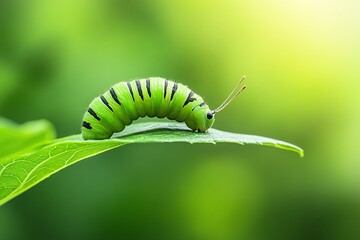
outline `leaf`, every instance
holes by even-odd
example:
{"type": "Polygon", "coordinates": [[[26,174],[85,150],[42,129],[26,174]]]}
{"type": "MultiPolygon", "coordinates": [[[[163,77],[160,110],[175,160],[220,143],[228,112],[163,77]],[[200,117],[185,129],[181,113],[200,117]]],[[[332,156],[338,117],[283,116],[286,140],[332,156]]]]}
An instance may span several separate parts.
{"type": "Polygon", "coordinates": [[[201,143],[214,143],[222,142],[244,144],[258,144],[267,146],[271,146],[296,152],[303,157],[303,150],[296,146],[285,142],[263,137],[257,136],[225,132],[214,129],[210,129],[208,133],[196,133],[189,130],[184,124],[178,123],[162,123],[136,123],[126,128],[123,132],[115,134],[113,138],[105,140],[90,140],[86,141],[82,140],[81,135],[75,135],[55,140],[49,144],[45,145],[31,153],[14,156],[0,160],[0,206],[48,177],[64,168],[81,160],[129,143],[161,143],[178,142],[201,143]]]}
{"type": "Polygon", "coordinates": [[[30,121],[21,125],[16,124],[6,119],[0,117],[0,158],[8,155],[17,153],[19,151],[27,151],[31,148],[38,144],[55,138],[55,132],[54,128],[51,123],[45,120],[30,121]]]}

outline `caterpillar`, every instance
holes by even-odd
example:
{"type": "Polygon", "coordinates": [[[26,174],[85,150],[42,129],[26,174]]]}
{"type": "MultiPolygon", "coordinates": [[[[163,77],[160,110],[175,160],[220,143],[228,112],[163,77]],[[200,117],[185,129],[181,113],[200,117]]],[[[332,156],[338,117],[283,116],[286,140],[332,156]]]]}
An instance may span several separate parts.
{"type": "Polygon", "coordinates": [[[215,114],[219,112],[227,106],[240,92],[246,88],[246,84],[239,89],[240,83],[246,78],[243,76],[234,89],[220,106],[213,110],[211,110],[201,97],[186,86],[166,79],[157,77],[130,81],[131,82],[120,82],[116,84],[103,94],[93,100],[84,115],[82,123],[82,136],[84,140],[95,139],[93,140],[110,138],[116,132],[120,132],[127,126],[140,117],[155,117],[162,118],[166,117],[171,120],[175,120],[179,122],[184,122],[191,130],[199,132],[205,132],[213,125],[215,118],[215,114]]]}

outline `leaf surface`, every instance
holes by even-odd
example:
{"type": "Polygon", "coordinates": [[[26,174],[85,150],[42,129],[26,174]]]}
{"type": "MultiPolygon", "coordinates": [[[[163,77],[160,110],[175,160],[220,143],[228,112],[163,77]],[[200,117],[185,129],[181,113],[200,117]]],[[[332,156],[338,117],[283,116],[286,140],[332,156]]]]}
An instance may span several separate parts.
{"type": "Polygon", "coordinates": [[[38,144],[55,138],[55,130],[51,123],[45,120],[40,120],[32,121],[19,125],[8,120],[0,117],[0,158],[12,154],[14,154],[20,151],[27,151],[31,148],[38,144]]]}
{"type": "Polygon", "coordinates": [[[90,140],[84,141],[79,134],[55,140],[25,154],[13,155],[0,159],[0,206],[48,177],[64,168],[81,160],[129,143],[164,143],[177,142],[200,143],[219,143],[256,144],[275,147],[296,152],[303,157],[303,150],[295,145],[285,142],[269,138],[251,135],[240,134],[232,133],[211,129],[206,133],[197,133],[190,131],[183,123],[165,123],[159,122],[155,123],[137,123],[133,124],[120,133],[114,134],[113,138],[104,140],[90,140]]]}

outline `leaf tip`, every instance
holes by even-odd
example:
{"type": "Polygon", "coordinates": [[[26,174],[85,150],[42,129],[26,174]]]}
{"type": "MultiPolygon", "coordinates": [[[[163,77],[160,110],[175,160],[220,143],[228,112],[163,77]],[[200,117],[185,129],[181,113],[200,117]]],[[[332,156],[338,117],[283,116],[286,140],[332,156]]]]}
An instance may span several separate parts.
{"type": "Polygon", "coordinates": [[[304,150],[300,148],[298,152],[301,158],[305,157],[304,156],[304,150]]]}

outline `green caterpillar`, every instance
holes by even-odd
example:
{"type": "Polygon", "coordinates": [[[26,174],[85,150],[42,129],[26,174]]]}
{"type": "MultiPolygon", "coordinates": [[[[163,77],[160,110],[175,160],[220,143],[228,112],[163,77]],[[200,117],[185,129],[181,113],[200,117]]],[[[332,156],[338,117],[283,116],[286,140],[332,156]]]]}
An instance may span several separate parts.
{"type": "Polygon", "coordinates": [[[200,96],[195,93],[186,86],[163,78],[151,78],[117,83],[106,92],[93,100],[84,115],[82,125],[82,136],[84,140],[93,139],[105,139],[109,138],[116,132],[120,132],[128,125],[140,117],[155,117],[162,118],[166,117],[171,120],[175,120],[179,122],[185,122],[187,126],[194,131],[205,132],[211,127],[215,119],[215,114],[225,108],[246,86],[243,86],[240,90],[236,91],[242,81],[246,78],[243,76],[232,92],[222,104],[214,110],[211,110],[200,96]]]}

